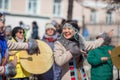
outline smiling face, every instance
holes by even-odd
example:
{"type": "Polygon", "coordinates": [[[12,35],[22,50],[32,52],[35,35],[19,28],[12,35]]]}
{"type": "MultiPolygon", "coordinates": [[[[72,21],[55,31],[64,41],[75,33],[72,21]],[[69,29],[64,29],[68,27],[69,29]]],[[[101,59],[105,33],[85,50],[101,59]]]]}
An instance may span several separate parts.
{"type": "Polygon", "coordinates": [[[17,34],[16,32],[16,37],[20,38],[18,39],[23,39],[24,37],[24,31],[22,30],[18,30],[17,34]]]}
{"type": "Polygon", "coordinates": [[[64,38],[69,39],[73,37],[75,33],[73,29],[73,28],[68,27],[64,27],[62,31],[64,38]]]}
{"type": "Polygon", "coordinates": [[[56,31],[52,28],[48,28],[47,30],[46,28],[46,34],[49,36],[53,36],[55,32],[56,31]]]}

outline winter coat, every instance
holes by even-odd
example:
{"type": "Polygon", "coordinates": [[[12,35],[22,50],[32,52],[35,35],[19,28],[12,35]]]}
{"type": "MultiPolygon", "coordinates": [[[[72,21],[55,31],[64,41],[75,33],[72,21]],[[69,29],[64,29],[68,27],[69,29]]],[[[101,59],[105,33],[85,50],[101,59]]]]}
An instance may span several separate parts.
{"type": "MultiPolygon", "coordinates": [[[[28,49],[28,43],[24,43],[18,42],[20,43],[16,42],[12,42],[11,40],[8,40],[7,43],[8,49],[11,50],[15,50],[16,49],[17,50],[28,49]]],[[[0,75],[4,74],[4,68],[5,70],[4,66],[0,66],[0,75]]],[[[1,61],[1,57],[2,57],[0,54],[0,59],[1,61]]]]}
{"type": "MultiPolygon", "coordinates": [[[[54,80],[61,80],[60,73],[61,75],[61,69],[55,62],[52,67],[52,71],[51,68],[45,75],[44,73],[45,76],[44,77],[49,75],[49,77],[47,78],[53,77],[51,79],[54,80]],[[52,74],[53,74],[53,75],[52,76],[52,74]]],[[[57,39],[58,35],[56,34],[52,36],[49,36],[45,34],[46,35],[44,35],[42,40],[46,42],[52,49],[53,51],[54,47],[54,43],[57,39]]],[[[44,80],[46,80],[45,78],[44,80]]],[[[49,79],[49,80],[50,80],[50,79],[49,79]]]]}
{"type": "Polygon", "coordinates": [[[88,52],[88,56],[87,59],[88,61],[91,65],[91,80],[112,80],[113,76],[113,67],[112,62],[110,58],[110,56],[108,52],[110,51],[108,50],[111,50],[115,47],[111,46],[104,46],[106,45],[99,47],[88,52]],[[109,59],[108,60],[103,62],[101,59],[101,57],[108,57],[109,59]]]}
{"type": "Polygon", "coordinates": [[[2,80],[2,76],[1,75],[5,74],[5,66],[1,66],[2,64],[2,62],[5,57],[5,55],[8,49],[7,47],[7,43],[3,36],[0,36],[0,80],[2,80]]]}
{"type": "Polygon", "coordinates": [[[50,36],[44,35],[42,39],[42,40],[48,44],[52,49],[52,51],[54,47],[54,43],[57,39],[58,35],[56,33],[54,36],[50,36]]]}
{"type": "Polygon", "coordinates": [[[32,38],[35,39],[39,39],[38,33],[38,29],[39,29],[37,25],[35,26],[33,26],[32,31],[32,38]]]}
{"type": "MultiPolygon", "coordinates": [[[[9,57],[9,61],[10,61],[14,60],[14,56],[17,56],[17,61],[16,70],[17,74],[13,77],[12,76],[13,79],[18,78],[23,78],[31,76],[30,75],[30,73],[29,73],[23,69],[20,63],[20,57],[21,51],[19,50],[20,51],[16,50],[12,51],[14,50],[10,51],[13,53],[15,53],[15,55],[9,57]]],[[[14,41],[16,40],[12,39],[13,42],[16,42],[14,41]]]]}
{"type": "MultiPolygon", "coordinates": [[[[82,79],[77,77],[81,77],[81,74],[80,69],[82,64],[81,64],[79,60],[81,58],[79,56],[75,58],[72,57],[74,56],[70,53],[71,52],[67,50],[63,45],[64,44],[62,44],[58,41],[56,41],[54,45],[54,53],[55,61],[57,64],[57,65],[61,66],[62,70],[62,75],[61,73],[62,79],[60,80],[71,80],[71,78],[74,80],[75,77],[77,79],[75,80],[80,80],[82,79]],[[73,61],[73,66],[70,66],[70,63],[72,59],[73,61]],[[74,70],[74,73],[73,71],[72,73],[70,69],[74,70]],[[72,76],[73,75],[75,76],[72,76]]],[[[100,38],[94,41],[86,41],[84,42],[85,48],[83,49],[88,50],[93,49],[101,45],[104,41],[102,38],[100,38]]]]}

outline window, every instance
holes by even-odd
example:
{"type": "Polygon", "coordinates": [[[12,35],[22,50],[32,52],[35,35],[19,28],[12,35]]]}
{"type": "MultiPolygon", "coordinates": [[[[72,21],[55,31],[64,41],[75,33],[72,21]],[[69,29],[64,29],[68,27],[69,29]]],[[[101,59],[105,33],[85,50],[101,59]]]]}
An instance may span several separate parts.
{"type": "Polygon", "coordinates": [[[92,24],[96,24],[97,22],[97,12],[94,10],[91,11],[90,22],[92,24]]]}
{"type": "Polygon", "coordinates": [[[2,0],[0,0],[0,10],[2,7],[2,0]]]}
{"type": "Polygon", "coordinates": [[[112,12],[107,12],[106,19],[106,23],[108,24],[112,24],[113,20],[112,19],[112,12]]]}
{"type": "Polygon", "coordinates": [[[9,1],[7,0],[5,0],[5,3],[4,8],[7,9],[8,9],[8,7],[9,1]]]}
{"type": "Polygon", "coordinates": [[[4,11],[7,10],[8,10],[9,6],[9,4],[10,0],[0,0],[0,9],[4,11]]]}
{"type": "Polygon", "coordinates": [[[54,7],[53,12],[54,16],[60,16],[61,14],[61,0],[54,0],[54,7]]]}
{"type": "Polygon", "coordinates": [[[40,0],[28,0],[27,12],[30,14],[39,14],[39,9],[38,5],[40,4],[39,1],[40,0]]]}

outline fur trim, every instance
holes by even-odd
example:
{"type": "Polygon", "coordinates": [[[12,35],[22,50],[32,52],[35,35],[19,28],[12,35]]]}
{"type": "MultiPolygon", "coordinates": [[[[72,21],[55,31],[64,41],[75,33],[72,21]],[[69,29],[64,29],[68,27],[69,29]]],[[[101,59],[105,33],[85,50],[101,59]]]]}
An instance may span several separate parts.
{"type": "Polygon", "coordinates": [[[85,41],[84,37],[80,34],[79,35],[79,42],[80,50],[84,50],[85,48],[85,41]]]}

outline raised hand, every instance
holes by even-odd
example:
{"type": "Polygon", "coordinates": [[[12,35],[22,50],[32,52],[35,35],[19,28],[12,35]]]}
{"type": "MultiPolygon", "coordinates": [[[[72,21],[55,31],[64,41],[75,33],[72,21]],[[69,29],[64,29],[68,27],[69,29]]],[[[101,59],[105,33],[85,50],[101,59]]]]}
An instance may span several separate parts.
{"type": "Polygon", "coordinates": [[[104,39],[104,43],[102,44],[106,45],[109,45],[111,42],[111,38],[113,34],[113,31],[115,30],[111,29],[110,31],[102,33],[102,34],[97,37],[102,38],[104,39]]]}
{"type": "Polygon", "coordinates": [[[102,57],[101,60],[103,61],[107,61],[108,59],[108,57],[102,57]]]}

